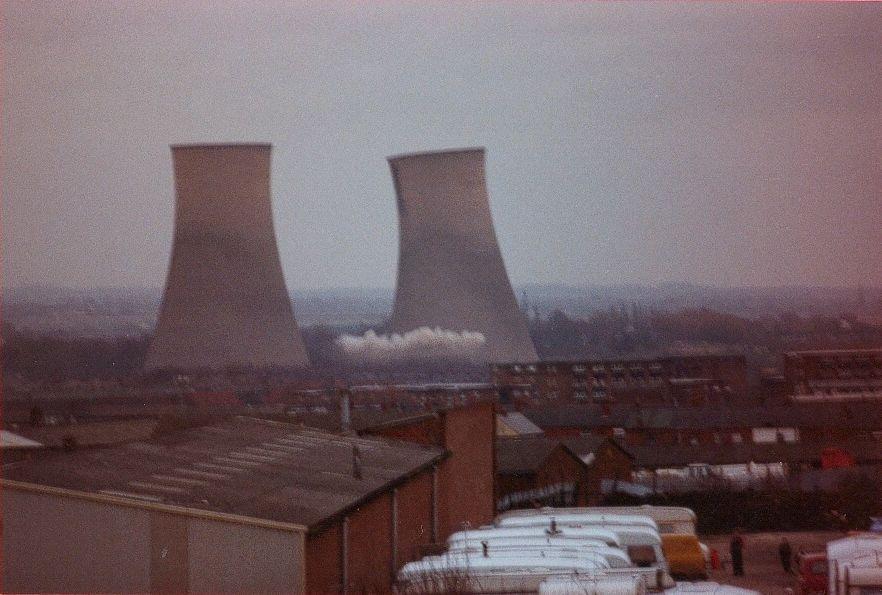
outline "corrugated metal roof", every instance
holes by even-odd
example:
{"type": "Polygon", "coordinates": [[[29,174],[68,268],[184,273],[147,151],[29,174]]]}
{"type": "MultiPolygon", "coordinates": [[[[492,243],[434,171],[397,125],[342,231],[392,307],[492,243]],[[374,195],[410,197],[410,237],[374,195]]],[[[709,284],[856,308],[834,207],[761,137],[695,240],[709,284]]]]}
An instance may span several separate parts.
{"type": "Polygon", "coordinates": [[[405,443],[332,434],[288,424],[248,418],[235,418],[228,422],[168,434],[146,442],[136,442],[111,448],[83,450],[34,461],[11,465],[4,469],[5,479],[95,493],[129,493],[184,507],[315,527],[441,459],[445,454],[443,450],[405,443]],[[215,478],[204,473],[224,476],[215,478]]]}

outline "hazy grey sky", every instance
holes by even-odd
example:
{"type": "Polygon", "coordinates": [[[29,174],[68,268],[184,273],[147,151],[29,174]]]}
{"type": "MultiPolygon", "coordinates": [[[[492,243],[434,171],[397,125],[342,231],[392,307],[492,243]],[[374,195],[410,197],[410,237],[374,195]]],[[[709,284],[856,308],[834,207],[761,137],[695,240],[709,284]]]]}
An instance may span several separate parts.
{"type": "Polygon", "coordinates": [[[723,285],[882,285],[882,4],[407,2],[62,2],[3,2],[2,206],[4,283],[72,285],[161,286],[165,280],[173,228],[173,187],[169,143],[267,141],[274,144],[272,184],[277,235],[288,288],[395,285],[397,225],[392,183],[385,157],[394,153],[478,145],[488,148],[488,181],[498,238],[513,282],[601,283],[683,281],[723,285]]]}

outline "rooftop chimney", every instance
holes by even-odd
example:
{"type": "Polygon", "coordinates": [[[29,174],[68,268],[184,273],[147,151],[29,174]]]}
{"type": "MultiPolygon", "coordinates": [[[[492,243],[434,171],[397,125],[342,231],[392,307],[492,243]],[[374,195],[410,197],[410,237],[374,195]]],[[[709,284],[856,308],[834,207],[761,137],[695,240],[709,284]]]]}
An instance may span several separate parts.
{"type": "Polygon", "coordinates": [[[342,432],[348,432],[351,428],[351,393],[349,389],[345,387],[337,390],[340,397],[340,424],[342,432]]]}

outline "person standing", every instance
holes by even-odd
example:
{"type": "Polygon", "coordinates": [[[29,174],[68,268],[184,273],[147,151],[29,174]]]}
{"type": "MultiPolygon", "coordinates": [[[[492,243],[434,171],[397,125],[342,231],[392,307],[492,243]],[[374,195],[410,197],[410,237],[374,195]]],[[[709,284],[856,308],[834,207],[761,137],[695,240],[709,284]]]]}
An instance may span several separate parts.
{"type": "Polygon", "coordinates": [[[744,541],[739,531],[736,530],[730,542],[730,553],[732,561],[733,571],[734,576],[744,576],[743,555],[744,541]]]}
{"type": "Polygon", "coordinates": [[[778,550],[779,556],[782,567],[785,573],[792,574],[791,566],[792,554],[792,549],[786,537],[781,540],[778,550]]]}

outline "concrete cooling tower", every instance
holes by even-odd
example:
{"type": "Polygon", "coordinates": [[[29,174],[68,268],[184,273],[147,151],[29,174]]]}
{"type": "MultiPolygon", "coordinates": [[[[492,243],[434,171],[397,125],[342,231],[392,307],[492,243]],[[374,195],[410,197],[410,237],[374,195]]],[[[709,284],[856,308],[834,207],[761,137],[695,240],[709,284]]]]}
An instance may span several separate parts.
{"type": "Polygon", "coordinates": [[[301,367],[309,364],[284,281],[273,226],[270,192],[270,168],[271,146],[264,144],[237,144],[231,145],[172,146],[176,201],[175,231],[170,267],[156,329],[145,363],[146,369],[168,369],[221,368],[229,366],[279,367],[301,367]]]}
{"type": "Polygon", "coordinates": [[[537,356],[528,331],[525,317],[519,308],[508,278],[494,231],[486,186],[483,149],[465,149],[404,155],[389,158],[398,204],[400,235],[397,287],[390,328],[393,333],[403,333],[422,326],[457,331],[476,331],[485,335],[487,361],[500,362],[536,361],[537,356]]]}

